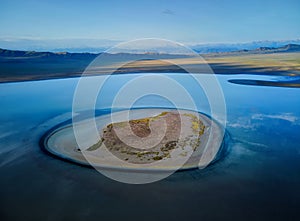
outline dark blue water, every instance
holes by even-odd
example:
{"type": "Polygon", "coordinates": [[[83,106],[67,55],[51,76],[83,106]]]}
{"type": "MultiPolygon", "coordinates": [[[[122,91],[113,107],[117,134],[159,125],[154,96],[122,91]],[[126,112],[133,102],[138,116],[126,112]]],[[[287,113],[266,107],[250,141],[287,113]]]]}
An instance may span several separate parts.
{"type": "MultiPolygon", "coordinates": [[[[226,103],[227,117],[226,128],[230,135],[229,152],[225,158],[203,170],[194,170],[176,173],[161,181],[145,185],[127,185],[111,180],[92,169],[86,168],[56,159],[43,152],[39,146],[39,140],[42,135],[54,126],[71,118],[73,94],[78,82],[78,78],[68,79],[0,84],[0,174],[1,178],[0,189],[0,220],[24,219],[29,220],[80,220],[84,219],[97,220],[108,217],[118,219],[136,218],[141,219],[185,220],[189,219],[206,220],[297,220],[300,196],[300,88],[243,85],[228,83],[232,76],[226,76],[217,76],[223,91],[226,103]]],[[[133,78],[132,75],[113,76],[97,101],[96,108],[101,110],[109,107],[114,95],[124,83],[133,78]]],[[[186,87],[195,100],[199,111],[209,114],[210,108],[204,93],[195,86],[193,81],[181,74],[168,74],[186,87]]],[[[135,106],[154,104],[161,106],[173,105],[157,95],[136,101],[135,106]]],[[[257,76],[239,75],[236,79],[259,79],[266,80],[273,78],[266,76],[257,76]]]]}

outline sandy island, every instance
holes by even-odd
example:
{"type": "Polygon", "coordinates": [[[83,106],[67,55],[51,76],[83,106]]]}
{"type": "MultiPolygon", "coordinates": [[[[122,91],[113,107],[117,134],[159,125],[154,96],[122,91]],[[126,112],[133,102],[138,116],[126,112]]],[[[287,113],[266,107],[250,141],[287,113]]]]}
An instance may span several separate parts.
{"type": "Polygon", "coordinates": [[[222,143],[223,137],[223,130],[218,124],[206,116],[196,112],[184,110],[158,109],[138,109],[130,111],[130,117],[129,121],[121,120],[126,118],[126,111],[114,112],[115,118],[120,120],[112,123],[110,115],[97,116],[96,121],[100,140],[96,141],[88,138],[91,133],[91,119],[84,120],[80,122],[76,126],[81,136],[85,139],[78,145],[74,136],[73,127],[69,125],[57,129],[50,133],[44,141],[45,148],[51,153],[62,158],[85,165],[91,165],[95,167],[108,168],[112,168],[141,170],[145,169],[160,170],[187,169],[207,166],[211,162],[215,159],[222,143]]]}

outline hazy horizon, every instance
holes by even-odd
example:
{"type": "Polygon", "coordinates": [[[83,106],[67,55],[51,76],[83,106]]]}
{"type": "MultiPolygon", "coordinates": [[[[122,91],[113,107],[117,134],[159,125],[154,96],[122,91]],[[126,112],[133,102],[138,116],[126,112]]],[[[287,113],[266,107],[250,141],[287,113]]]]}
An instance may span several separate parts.
{"type": "MultiPolygon", "coordinates": [[[[0,38],[0,49],[17,50],[39,51],[60,52],[84,52],[97,53],[102,52],[116,45],[126,41],[121,41],[102,39],[38,39],[16,38],[0,38]]],[[[247,42],[217,42],[213,43],[209,42],[205,43],[204,42],[191,44],[189,43],[182,43],[193,49],[207,48],[207,49],[211,48],[222,49],[226,48],[239,50],[246,49],[250,50],[255,49],[259,47],[279,47],[283,46],[287,44],[300,44],[300,37],[295,39],[269,40],[255,40],[247,42]]]]}

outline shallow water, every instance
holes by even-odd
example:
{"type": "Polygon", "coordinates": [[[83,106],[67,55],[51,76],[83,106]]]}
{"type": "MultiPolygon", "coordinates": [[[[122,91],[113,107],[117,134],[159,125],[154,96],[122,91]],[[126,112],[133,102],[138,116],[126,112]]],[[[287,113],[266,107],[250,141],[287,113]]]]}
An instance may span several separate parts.
{"type": "MultiPolygon", "coordinates": [[[[217,76],[222,88],[226,100],[227,116],[227,130],[230,135],[229,152],[225,158],[203,170],[194,170],[176,173],[161,181],[145,185],[127,185],[111,180],[94,170],[69,163],[52,157],[44,153],[39,146],[39,141],[42,135],[54,126],[71,118],[73,94],[79,78],[0,84],[0,123],[0,173],[1,177],[0,192],[0,220],[24,219],[29,220],[77,220],[85,218],[96,219],[106,217],[124,219],[131,217],[143,219],[185,219],[192,218],[208,220],[215,219],[226,219],[247,220],[260,219],[285,220],[296,217],[300,203],[300,88],[244,85],[229,83],[229,79],[273,80],[275,77],[242,75],[234,76],[230,75],[222,76],[217,76]]],[[[96,106],[98,113],[108,113],[111,100],[123,84],[134,77],[131,75],[117,75],[112,77],[99,96],[96,106]]],[[[197,109],[204,113],[210,114],[210,108],[203,92],[199,91],[194,82],[182,74],[167,74],[185,86],[196,101],[197,109]]],[[[156,96],[150,96],[146,99],[139,99],[134,106],[139,107],[152,104],[163,107],[173,106],[170,102],[156,96]]]]}

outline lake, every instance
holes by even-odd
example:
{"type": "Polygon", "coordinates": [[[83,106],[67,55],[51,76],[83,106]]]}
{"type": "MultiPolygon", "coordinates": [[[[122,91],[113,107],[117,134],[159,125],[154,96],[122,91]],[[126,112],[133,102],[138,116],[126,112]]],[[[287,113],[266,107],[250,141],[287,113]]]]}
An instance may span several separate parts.
{"type": "MultiPolygon", "coordinates": [[[[202,170],[198,169],[178,172],[160,181],[143,185],[129,185],[111,180],[93,169],[73,164],[51,156],[43,151],[39,145],[41,137],[52,128],[61,123],[71,119],[73,96],[80,78],[60,79],[0,84],[0,123],[0,173],[1,177],[0,192],[0,218],[34,220],[65,220],[96,219],[96,217],[125,219],[129,217],[135,217],[143,220],[154,219],[195,219],[199,220],[222,219],[257,220],[287,220],[297,217],[300,203],[300,88],[239,84],[229,83],[240,79],[270,81],[287,81],[288,77],[248,75],[216,75],[223,92],[226,105],[226,130],[230,138],[227,144],[227,153],[217,162],[202,170]]],[[[112,75],[96,100],[95,106],[99,115],[109,113],[113,99],[123,85],[141,74],[112,75]]],[[[184,74],[164,73],[184,86],[194,100],[198,111],[210,115],[210,106],[204,92],[198,89],[193,80],[184,74]]],[[[137,100],[132,107],[173,107],[173,103],[159,96],[152,95],[137,100]]],[[[203,74],[198,78],[208,80],[213,77],[203,74]]],[[[104,78],[100,76],[93,79],[104,78]]]]}

